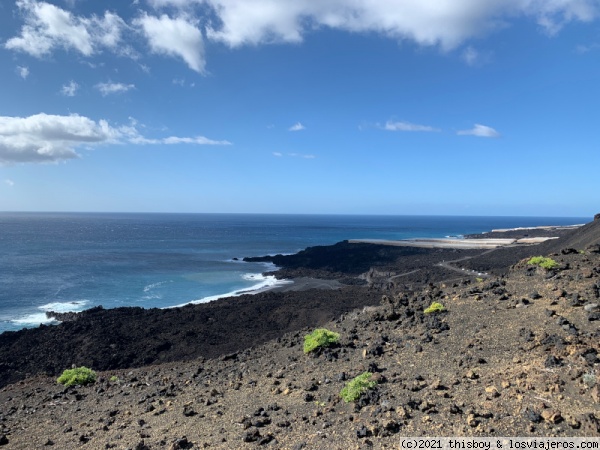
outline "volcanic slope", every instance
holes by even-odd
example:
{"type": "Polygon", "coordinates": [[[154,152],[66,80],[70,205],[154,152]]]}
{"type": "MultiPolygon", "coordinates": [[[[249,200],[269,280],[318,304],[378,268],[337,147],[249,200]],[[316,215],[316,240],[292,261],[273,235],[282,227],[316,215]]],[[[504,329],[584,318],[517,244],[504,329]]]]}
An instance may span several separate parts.
{"type": "Polygon", "coordinates": [[[50,447],[65,449],[134,448],[138,449],[233,448],[330,449],[397,448],[399,436],[600,436],[600,250],[593,244],[582,252],[563,249],[547,255],[556,261],[557,267],[547,270],[524,259],[511,266],[504,275],[480,281],[470,279],[449,283],[434,283],[417,292],[391,292],[381,297],[381,304],[348,312],[324,326],[340,334],[339,343],[308,356],[302,350],[303,338],[313,327],[282,335],[278,339],[214,359],[203,359],[100,373],[96,384],[66,388],[57,384],[54,378],[37,376],[0,389],[0,440],[7,448],[24,449],[50,447]],[[340,390],[353,378],[368,370],[377,384],[354,402],[346,403],[340,397],[340,390]],[[433,302],[443,303],[445,311],[425,315],[424,311],[433,302]]]}

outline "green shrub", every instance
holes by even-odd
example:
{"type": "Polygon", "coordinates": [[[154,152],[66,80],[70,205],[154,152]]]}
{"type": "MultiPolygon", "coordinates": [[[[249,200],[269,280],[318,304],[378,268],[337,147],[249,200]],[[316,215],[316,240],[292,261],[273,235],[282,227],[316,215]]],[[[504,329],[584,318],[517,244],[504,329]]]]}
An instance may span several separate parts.
{"type": "Polygon", "coordinates": [[[88,368],[82,366],[82,367],[70,369],[65,370],[62,374],[57,380],[58,383],[63,384],[67,386],[78,385],[84,385],[96,382],[96,373],[92,370],[88,368]]]}
{"type": "Polygon", "coordinates": [[[537,265],[545,269],[550,270],[558,267],[559,265],[556,261],[550,258],[548,258],[540,256],[536,256],[529,259],[528,264],[533,265],[537,265]]]}
{"type": "Polygon", "coordinates": [[[114,375],[110,377],[109,381],[115,383],[120,383],[120,380],[118,376],[114,375]]]}
{"type": "Polygon", "coordinates": [[[330,345],[338,342],[340,335],[336,333],[323,328],[319,329],[315,329],[311,334],[305,336],[304,347],[304,353],[308,353],[318,348],[322,347],[326,347],[330,345]]]}
{"type": "Polygon", "coordinates": [[[433,302],[429,307],[424,310],[424,313],[427,314],[441,312],[445,311],[446,309],[443,304],[442,304],[438,302],[433,302]]]}
{"type": "Polygon", "coordinates": [[[362,393],[368,390],[373,388],[377,385],[376,381],[371,380],[372,373],[368,372],[364,372],[347,383],[345,387],[340,391],[340,395],[345,402],[351,402],[355,401],[360,397],[362,393]]]}

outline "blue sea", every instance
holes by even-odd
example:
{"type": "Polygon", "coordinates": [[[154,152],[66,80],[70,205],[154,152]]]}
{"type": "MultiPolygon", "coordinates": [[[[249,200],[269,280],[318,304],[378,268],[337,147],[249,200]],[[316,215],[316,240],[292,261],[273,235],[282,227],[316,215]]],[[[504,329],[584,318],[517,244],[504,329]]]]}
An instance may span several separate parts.
{"type": "Polygon", "coordinates": [[[403,239],[419,237],[445,237],[484,232],[492,229],[549,225],[569,225],[590,222],[591,218],[506,217],[297,215],[202,214],[29,213],[0,213],[0,332],[51,323],[45,316],[46,311],[79,311],[100,305],[106,308],[129,306],[162,308],[209,301],[217,298],[262,290],[280,282],[261,273],[274,268],[264,264],[240,262],[243,257],[282,253],[294,253],[309,246],[333,244],[346,239],[403,239]]]}

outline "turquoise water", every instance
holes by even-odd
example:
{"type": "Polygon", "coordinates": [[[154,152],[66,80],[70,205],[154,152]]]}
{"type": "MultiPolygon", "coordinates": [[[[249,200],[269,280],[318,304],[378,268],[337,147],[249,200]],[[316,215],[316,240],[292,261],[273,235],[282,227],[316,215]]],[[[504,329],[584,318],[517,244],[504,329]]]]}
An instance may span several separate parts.
{"type": "Polygon", "coordinates": [[[168,307],[203,301],[273,285],[277,282],[274,278],[261,275],[269,267],[263,264],[247,263],[234,260],[249,256],[282,253],[294,253],[309,246],[333,244],[346,239],[402,239],[418,237],[441,237],[483,232],[491,229],[547,225],[567,225],[588,222],[592,218],[391,216],[196,214],[144,214],[0,213],[0,332],[48,323],[44,311],[77,311],[99,305],[108,308],[123,306],[168,307]]]}

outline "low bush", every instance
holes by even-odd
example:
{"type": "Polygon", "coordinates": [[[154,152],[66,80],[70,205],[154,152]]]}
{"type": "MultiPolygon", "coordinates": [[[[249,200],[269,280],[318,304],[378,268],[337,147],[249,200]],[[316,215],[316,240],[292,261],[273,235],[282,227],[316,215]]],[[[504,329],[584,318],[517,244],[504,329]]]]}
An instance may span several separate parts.
{"type": "Polygon", "coordinates": [[[63,384],[67,386],[78,385],[84,385],[94,383],[96,380],[96,373],[92,370],[84,366],[76,368],[70,369],[65,370],[57,380],[58,383],[63,384]]]}
{"type": "Polygon", "coordinates": [[[318,348],[325,347],[338,342],[340,335],[336,333],[323,328],[316,329],[310,334],[305,336],[304,345],[304,353],[308,353],[318,348]]]}
{"type": "Polygon", "coordinates": [[[446,309],[443,304],[442,304],[438,302],[433,302],[429,307],[424,310],[424,314],[429,314],[433,313],[442,312],[446,310],[446,309]]]}
{"type": "Polygon", "coordinates": [[[555,260],[541,256],[537,256],[530,259],[529,258],[528,264],[533,265],[537,265],[545,269],[550,270],[558,267],[560,265],[555,260]]]}
{"type": "Polygon", "coordinates": [[[347,383],[345,387],[340,391],[340,395],[342,399],[346,402],[352,402],[358,400],[362,394],[368,390],[373,388],[377,385],[376,381],[371,380],[372,373],[368,372],[364,372],[347,383]]]}

